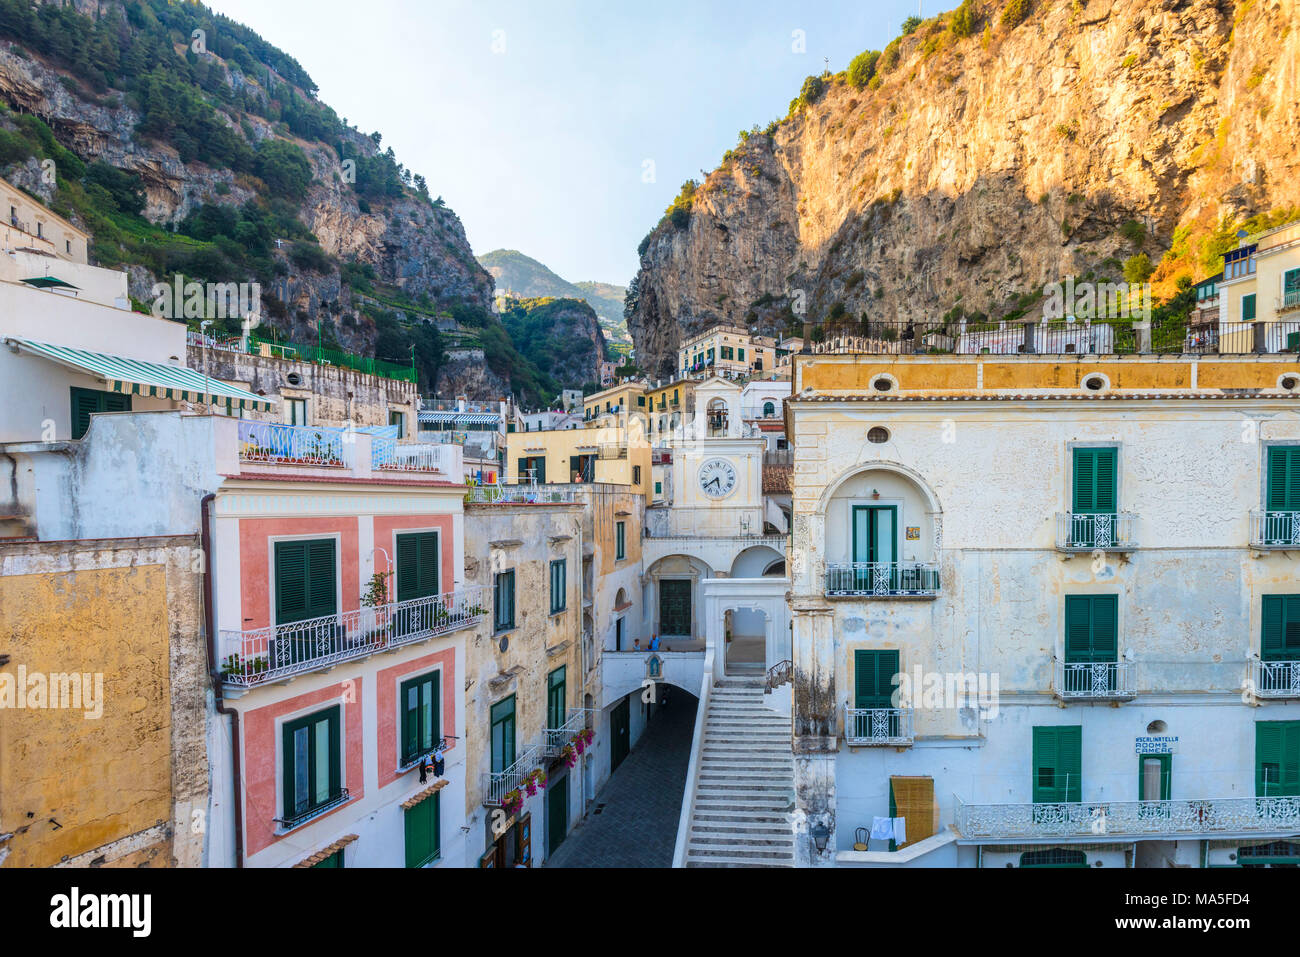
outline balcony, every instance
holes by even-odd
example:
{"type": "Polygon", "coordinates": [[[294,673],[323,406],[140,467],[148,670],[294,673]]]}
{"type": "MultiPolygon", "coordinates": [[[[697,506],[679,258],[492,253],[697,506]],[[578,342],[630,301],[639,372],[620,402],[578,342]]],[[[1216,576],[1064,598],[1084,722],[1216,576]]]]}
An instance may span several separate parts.
{"type": "Polygon", "coordinates": [[[587,727],[588,716],[595,713],[594,709],[570,709],[567,718],[560,727],[543,729],[539,745],[543,759],[551,759],[558,758],[565,745],[569,743],[576,734],[587,727]]]}
{"type": "Polygon", "coordinates": [[[845,707],[844,735],[845,743],[850,746],[882,746],[909,747],[914,741],[913,709],[907,708],[857,709],[845,707]]]}
{"type": "Polygon", "coordinates": [[[938,562],[879,562],[873,563],[848,562],[844,563],[826,563],[826,597],[910,598],[936,598],[941,590],[938,562]]]}
{"type": "Polygon", "coordinates": [[[1256,698],[1267,699],[1293,699],[1300,698],[1300,660],[1288,660],[1266,661],[1256,659],[1252,663],[1253,692],[1256,698]]]}
{"type": "Polygon", "coordinates": [[[1253,548],[1262,549],[1300,549],[1300,512],[1253,510],[1250,516],[1250,543],[1253,548]]]}
{"type": "Polygon", "coordinates": [[[1073,663],[1054,657],[1053,682],[1053,693],[1059,699],[1065,701],[1124,701],[1133,699],[1137,696],[1136,662],[1129,661],[1073,663]]]}
{"type": "Polygon", "coordinates": [[[339,614],[245,631],[221,631],[219,652],[221,677],[227,687],[248,688],[330,668],[338,664],[433,637],[475,624],[486,614],[486,586],[470,586],[455,592],[355,610],[339,614]]]}
{"type": "Polygon", "coordinates": [[[1300,289],[1290,289],[1285,291],[1283,295],[1277,299],[1276,311],[1280,314],[1300,310],[1300,289]]]}
{"type": "Polygon", "coordinates": [[[488,807],[500,807],[506,794],[521,787],[525,778],[534,770],[542,766],[545,758],[541,744],[528,748],[512,765],[500,772],[490,772],[484,776],[484,795],[483,804],[488,807]]]}
{"type": "Polygon", "coordinates": [[[1082,513],[1057,513],[1056,549],[1065,553],[1075,553],[1096,551],[1117,552],[1131,551],[1137,547],[1134,535],[1136,516],[1131,513],[1090,514],[1082,513]]]}
{"type": "Polygon", "coordinates": [[[759,539],[779,550],[785,547],[785,535],[764,535],[764,520],[761,506],[719,506],[685,507],[653,506],[645,511],[644,537],[656,539],[686,538],[691,539],[759,539]]]}
{"type": "Polygon", "coordinates": [[[1059,804],[965,804],[957,797],[954,826],[963,841],[1019,842],[1076,839],[1095,841],[1149,837],[1223,837],[1288,836],[1300,831],[1300,798],[1292,797],[1191,800],[1063,803],[1059,804]]]}
{"type": "Polygon", "coordinates": [[[338,792],[327,801],[310,809],[286,818],[274,818],[273,822],[278,825],[278,833],[284,833],[301,826],[347,803],[350,799],[350,791],[346,788],[340,788],[338,792]]]}
{"type": "Polygon", "coordinates": [[[344,434],[340,429],[314,428],[248,420],[240,420],[238,424],[239,455],[242,462],[343,468],[346,464],[344,456],[344,434]]]}

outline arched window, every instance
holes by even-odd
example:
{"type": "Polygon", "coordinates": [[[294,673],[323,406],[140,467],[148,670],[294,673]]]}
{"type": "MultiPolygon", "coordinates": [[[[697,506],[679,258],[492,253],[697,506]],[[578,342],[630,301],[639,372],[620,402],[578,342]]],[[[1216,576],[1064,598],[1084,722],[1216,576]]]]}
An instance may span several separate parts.
{"type": "Polygon", "coordinates": [[[763,418],[771,418],[775,416],[775,404],[771,401],[766,401],[763,406],[763,418]]]}

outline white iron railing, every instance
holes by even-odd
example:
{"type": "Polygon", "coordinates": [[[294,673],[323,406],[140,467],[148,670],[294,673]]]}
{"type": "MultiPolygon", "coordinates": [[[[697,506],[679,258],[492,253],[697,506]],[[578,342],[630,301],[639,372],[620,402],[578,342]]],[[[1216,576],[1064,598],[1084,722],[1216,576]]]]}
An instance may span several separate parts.
{"type": "Polygon", "coordinates": [[[575,500],[575,490],[573,486],[555,485],[487,485],[470,487],[465,501],[472,504],[572,504],[575,500]]]}
{"type": "Polygon", "coordinates": [[[1062,551],[1127,550],[1137,547],[1134,536],[1136,518],[1135,514],[1125,512],[1121,513],[1057,513],[1057,548],[1062,551]]]}
{"type": "Polygon", "coordinates": [[[1253,692],[1256,697],[1270,699],[1300,698],[1300,660],[1265,661],[1256,659],[1252,663],[1253,677],[1253,692]]]}
{"type": "Polygon", "coordinates": [[[437,473],[459,479],[462,471],[461,446],[434,443],[402,444],[386,439],[374,438],[372,446],[372,469],[379,471],[391,471],[437,473]]]}
{"type": "Polygon", "coordinates": [[[240,459],[247,462],[343,467],[346,463],[344,455],[344,436],[342,430],[296,426],[286,424],[241,420],[238,424],[240,459]]]}
{"type": "Polygon", "coordinates": [[[1053,691],[1058,698],[1072,700],[1122,700],[1136,697],[1136,662],[1123,660],[1112,662],[1090,662],[1084,663],[1068,662],[1054,657],[1054,676],[1053,691]]]}
{"type": "Polygon", "coordinates": [[[500,772],[489,772],[484,777],[484,805],[491,807],[501,806],[504,796],[521,787],[524,779],[535,769],[540,767],[545,757],[539,744],[527,749],[512,765],[500,772]]]}
{"type": "Polygon", "coordinates": [[[827,596],[855,596],[878,597],[901,596],[936,596],[940,590],[940,578],[938,562],[842,562],[827,563],[825,580],[827,596]]]}
{"type": "Polygon", "coordinates": [[[1300,511],[1275,511],[1253,510],[1250,515],[1250,542],[1253,548],[1293,548],[1300,549],[1300,511]]]}
{"type": "Polygon", "coordinates": [[[486,615],[486,586],[469,586],[455,592],[373,607],[366,607],[338,614],[244,631],[222,631],[219,652],[221,677],[228,686],[250,687],[321,669],[471,625],[486,615]]]}
{"type": "Polygon", "coordinates": [[[845,707],[844,737],[846,744],[853,746],[908,746],[914,741],[913,710],[909,708],[858,709],[845,707]]]}
{"type": "Polygon", "coordinates": [[[1192,836],[1223,834],[1300,833],[1300,797],[1268,797],[1194,800],[1020,804],[967,804],[956,798],[955,826],[962,839],[1030,840],[1072,837],[1091,838],[1100,840],[1151,835],[1192,836]]]}
{"type": "Polygon", "coordinates": [[[574,735],[583,730],[587,725],[588,716],[595,713],[594,709],[570,709],[567,718],[559,728],[544,728],[539,743],[543,756],[547,758],[558,757],[564,746],[570,742],[574,735]]]}

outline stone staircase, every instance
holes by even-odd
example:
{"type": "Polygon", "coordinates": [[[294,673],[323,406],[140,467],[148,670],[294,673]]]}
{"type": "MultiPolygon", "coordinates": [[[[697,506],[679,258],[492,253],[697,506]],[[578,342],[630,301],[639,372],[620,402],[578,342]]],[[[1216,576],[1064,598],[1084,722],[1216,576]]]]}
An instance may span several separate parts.
{"type": "Polygon", "coordinates": [[[790,717],[766,706],[764,692],[765,676],[718,679],[712,690],[706,719],[692,815],[684,864],[688,867],[794,867],[794,842],[791,816],[794,806],[793,765],[790,717]]]}

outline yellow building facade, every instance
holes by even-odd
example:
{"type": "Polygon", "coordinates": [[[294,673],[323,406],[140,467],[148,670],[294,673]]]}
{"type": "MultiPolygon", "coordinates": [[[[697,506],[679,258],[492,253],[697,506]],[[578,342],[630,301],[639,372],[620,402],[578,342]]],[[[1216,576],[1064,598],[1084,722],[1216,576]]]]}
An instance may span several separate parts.
{"type": "Polygon", "coordinates": [[[649,495],[651,488],[651,451],[640,416],[627,416],[629,424],[605,425],[583,429],[518,432],[507,434],[507,469],[510,484],[547,483],[592,483],[629,486],[636,494],[649,495]]]}

